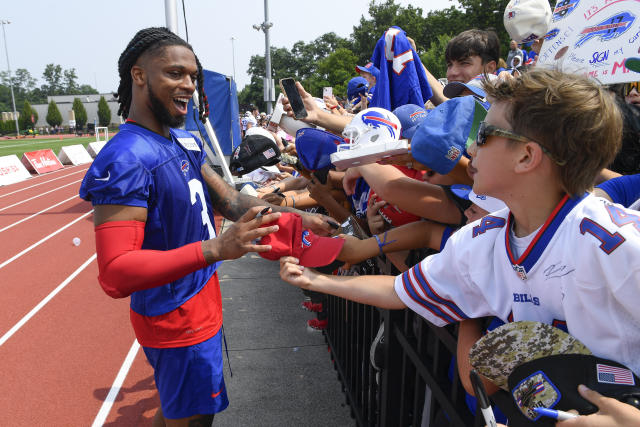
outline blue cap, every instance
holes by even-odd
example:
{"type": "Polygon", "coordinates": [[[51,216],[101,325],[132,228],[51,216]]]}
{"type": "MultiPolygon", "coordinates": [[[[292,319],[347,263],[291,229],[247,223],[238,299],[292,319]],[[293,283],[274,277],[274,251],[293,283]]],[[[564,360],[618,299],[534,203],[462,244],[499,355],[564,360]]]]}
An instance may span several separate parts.
{"type": "Polygon", "coordinates": [[[369,87],[367,80],[362,77],[354,77],[348,82],[347,89],[347,98],[350,102],[357,96],[362,94],[366,94],[369,87]]]}
{"type": "Polygon", "coordinates": [[[355,68],[357,73],[358,72],[364,72],[372,74],[376,79],[379,77],[379,70],[378,68],[374,66],[373,62],[369,62],[364,66],[358,66],[358,64],[355,68]]]}
{"type": "Polygon", "coordinates": [[[345,144],[344,139],[336,135],[326,131],[314,128],[303,128],[296,132],[295,144],[298,157],[302,165],[309,171],[315,171],[328,168],[332,166],[330,158],[331,154],[337,151],[338,144],[345,144]]]}
{"type": "Polygon", "coordinates": [[[475,140],[480,123],[486,116],[486,109],[472,96],[465,96],[451,99],[439,105],[427,115],[414,134],[411,143],[411,153],[414,159],[438,173],[443,174],[449,173],[458,162],[464,150],[475,140]]]}
{"type": "Polygon", "coordinates": [[[423,107],[413,104],[406,104],[395,109],[393,112],[398,118],[402,126],[402,129],[400,137],[407,139],[412,139],[413,136],[419,125],[427,116],[428,112],[423,107]]]}

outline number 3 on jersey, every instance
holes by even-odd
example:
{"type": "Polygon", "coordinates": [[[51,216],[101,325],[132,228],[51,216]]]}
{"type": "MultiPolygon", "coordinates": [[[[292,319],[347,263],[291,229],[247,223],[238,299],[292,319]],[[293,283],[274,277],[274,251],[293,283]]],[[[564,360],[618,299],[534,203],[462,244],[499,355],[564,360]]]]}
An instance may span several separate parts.
{"type": "Polygon", "coordinates": [[[197,179],[193,179],[188,182],[190,192],[190,196],[192,205],[195,205],[196,201],[197,201],[196,196],[200,199],[200,203],[202,207],[201,214],[203,224],[207,227],[209,235],[209,239],[216,237],[214,228],[212,224],[209,216],[203,188],[201,181],[197,179]]]}
{"type": "MultiPolygon", "coordinates": [[[[585,217],[580,224],[580,230],[581,234],[589,233],[601,242],[600,248],[608,255],[625,241],[624,237],[619,232],[611,233],[599,224],[585,217]]],[[[619,227],[622,227],[629,224],[633,225],[637,231],[640,231],[640,217],[623,210],[613,205],[607,205],[606,208],[613,223],[619,227]]]]}

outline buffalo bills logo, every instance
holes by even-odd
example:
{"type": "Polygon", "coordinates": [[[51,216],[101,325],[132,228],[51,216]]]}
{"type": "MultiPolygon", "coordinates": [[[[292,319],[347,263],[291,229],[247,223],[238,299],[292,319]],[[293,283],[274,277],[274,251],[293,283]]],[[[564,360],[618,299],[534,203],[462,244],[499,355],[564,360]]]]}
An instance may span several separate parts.
{"type": "Polygon", "coordinates": [[[311,246],[311,242],[312,241],[308,240],[309,232],[308,230],[304,230],[302,233],[302,237],[301,239],[303,246],[309,247],[311,246]]]}
{"type": "Polygon", "coordinates": [[[550,30],[544,37],[545,40],[551,40],[555,38],[559,33],[559,29],[557,28],[550,30]]]}
{"type": "Polygon", "coordinates": [[[512,19],[515,18],[516,14],[515,11],[509,11],[507,17],[508,19],[512,19]]]}
{"type": "Polygon", "coordinates": [[[600,38],[600,41],[609,41],[618,37],[628,30],[635,21],[635,16],[628,12],[622,12],[604,20],[596,25],[584,28],[580,34],[582,37],[576,42],[575,47],[579,47],[584,44],[589,40],[593,38],[600,38]]]}
{"type": "Polygon", "coordinates": [[[184,159],[181,163],[181,169],[182,173],[186,176],[189,170],[189,162],[185,160],[184,159]]]}
{"type": "Polygon", "coordinates": [[[384,115],[379,112],[375,111],[371,111],[362,116],[362,122],[367,125],[373,128],[386,128],[389,132],[389,134],[392,138],[397,139],[397,131],[399,130],[397,124],[387,119],[384,115]]]}
{"type": "Polygon", "coordinates": [[[426,111],[420,110],[419,110],[409,115],[409,117],[412,123],[414,123],[418,120],[426,117],[426,111]]]}
{"type": "Polygon", "coordinates": [[[562,0],[557,3],[555,8],[553,12],[553,16],[552,20],[553,22],[558,21],[564,18],[574,11],[579,3],[580,0],[562,0]]]}

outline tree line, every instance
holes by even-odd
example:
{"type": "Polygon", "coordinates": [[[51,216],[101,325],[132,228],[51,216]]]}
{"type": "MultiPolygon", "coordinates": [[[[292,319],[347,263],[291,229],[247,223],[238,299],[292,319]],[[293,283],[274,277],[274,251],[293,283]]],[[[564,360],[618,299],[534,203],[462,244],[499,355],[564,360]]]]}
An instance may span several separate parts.
{"type": "MultiPolygon", "coordinates": [[[[354,24],[353,31],[347,39],[332,33],[327,33],[310,42],[299,41],[290,49],[279,47],[271,47],[272,76],[276,82],[285,77],[293,77],[301,82],[308,91],[315,96],[321,96],[323,86],[332,86],[334,94],[345,97],[347,81],[355,75],[355,66],[367,64],[377,42],[387,28],[395,25],[400,27],[416,42],[417,52],[423,63],[436,78],[445,77],[447,71],[443,53],[449,40],[462,31],[473,28],[496,31],[501,43],[501,52],[506,56],[510,39],[503,25],[503,13],[509,0],[457,0],[458,5],[428,12],[426,16],[420,7],[398,5],[394,0],[371,1],[368,8],[369,17],[361,16],[360,21],[354,24]]],[[[250,60],[248,71],[252,81],[238,93],[240,106],[254,104],[264,111],[263,92],[263,81],[265,61],[264,55],[253,55],[250,60]]]]}
{"type": "MultiPolygon", "coordinates": [[[[13,112],[11,96],[11,85],[12,83],[16,106],[16,109],[19,113],[18,124],[21,132],[32,129],[38,120],[38,112],[30,106],[34,104],[46,104],[48,96],[65,95],[77,95],[98,94],[98,90],[87,84],[79,84],[75,68],[65,69],[59,64],[47,64],[42,75],[42,84],[38,85],[37,79],[33,77],[29,71],[23,68],[16,69],[10,78],[7,71],[0,72],[0,111],[13,112]]],[[[49,103],[46,120],[51,127],[60,126],[63,121],[62,115],[54,101],[49,103]]],[[[72,106],[76,119],[76,127],[83,128],[87,121],[87,113],[80,99],[76,98],[72,106]]],[[[98,106],[98,119],[101,126],[108,126],[111,119],[111,113],[105,98],[101,97],[98,106]]],[[[0,121],[0,134],[6,134],[15,133],[15,120],[0,121]]]]}

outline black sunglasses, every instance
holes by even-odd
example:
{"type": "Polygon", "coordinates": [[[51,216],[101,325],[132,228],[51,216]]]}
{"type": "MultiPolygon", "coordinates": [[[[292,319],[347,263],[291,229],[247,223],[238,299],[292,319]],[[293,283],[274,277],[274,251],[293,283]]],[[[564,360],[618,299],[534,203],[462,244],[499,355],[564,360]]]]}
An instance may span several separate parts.
{"type": "Polygon", "coordinates": [[[564,166],[567,162],[558,160],[541,144],[536,141],[534,141],[529,138],[515,133],[509,130],[503,129],[486,123],[484,121],[480,123],[477,136],[475,141],[477,146],[482,146],[486,144],[489,136],[497,136],[506,138],[520,142],[534,142],[540,146],[543,152],[553,160],[558,166],[564,166]]]}

